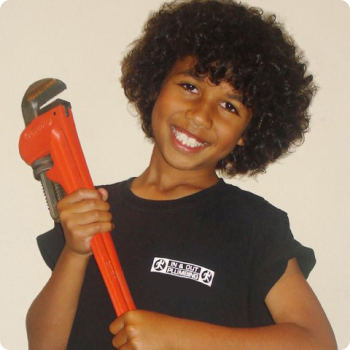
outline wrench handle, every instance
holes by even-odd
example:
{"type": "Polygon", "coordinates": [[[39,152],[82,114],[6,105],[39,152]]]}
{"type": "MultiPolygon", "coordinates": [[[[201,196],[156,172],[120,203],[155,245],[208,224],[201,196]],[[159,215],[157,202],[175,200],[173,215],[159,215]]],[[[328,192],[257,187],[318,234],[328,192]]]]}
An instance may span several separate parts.
{"type": "MultiPolygon", "coordinates": [[[[35,161],[44,156],[50,155],[53,161],[53,167],[45,173],[49,179],[60,184],[68,195],[69,194],[81,188],[87,188],[94,189],[94,187],[86,161],[80,144],[71,110],[65,103],[58,105],[34,119],[27,127],[22,134],[20,140],[20,152],[23,159],[30,165],[35,161]]],[[[119,316],[130,310],[134,310],[135,306],[125,279],[115,248],[110,232],[97,233],[91,240],[91,248],[106,286],[117,316],[119,316]]]]}

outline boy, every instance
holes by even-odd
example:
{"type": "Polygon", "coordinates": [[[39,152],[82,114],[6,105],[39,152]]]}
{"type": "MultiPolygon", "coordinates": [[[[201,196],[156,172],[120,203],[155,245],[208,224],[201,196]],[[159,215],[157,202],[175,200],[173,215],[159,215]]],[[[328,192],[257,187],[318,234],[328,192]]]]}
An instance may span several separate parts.
{"type": "Polygon", "coordinates": [[[168,3],[148,20],[142,37],[134,45],[122,64],[122,84],[128,98],[138,109],[145,134],[155,142],[149,166],[139,177],[96,190],[80,190],[64,198],[58,205],[61,224],[38,238],[39,247],[46,262],[53,271],[52,276],[29,310],[27,320],[30,349],[214,349],[336,349],[333,333],[319,303],[305,280],[315,263],[312,250],[299,244],[290,233],[287,215],[259,197],[224,183],[217,175],[257,174],[303,139],[309,120],[307,110],[315,90],[311,76],[305,74],[306,66],[291,40],[273,17],[228,0],[216,1],[189,1],[168,3]],[[111,230],[125,275],[138,310],[127,313],[116,319],[108,295],[91,254],[90,240],[95,233],[111,230]]]}

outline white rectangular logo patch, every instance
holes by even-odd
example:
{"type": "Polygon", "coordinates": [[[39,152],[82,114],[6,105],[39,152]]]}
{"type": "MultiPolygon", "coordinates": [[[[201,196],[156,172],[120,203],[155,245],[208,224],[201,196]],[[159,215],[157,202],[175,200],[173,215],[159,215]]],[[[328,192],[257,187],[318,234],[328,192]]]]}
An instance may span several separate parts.
{"type": "Polygon", "coordinates": [[[183,278],[191,279],[211,287],[214,278],[215,272],[209,269],[190,263],[168,259],[167,258],[155,257],[152,265],[151,272],[161,273],[178,277],[183,278]]]}

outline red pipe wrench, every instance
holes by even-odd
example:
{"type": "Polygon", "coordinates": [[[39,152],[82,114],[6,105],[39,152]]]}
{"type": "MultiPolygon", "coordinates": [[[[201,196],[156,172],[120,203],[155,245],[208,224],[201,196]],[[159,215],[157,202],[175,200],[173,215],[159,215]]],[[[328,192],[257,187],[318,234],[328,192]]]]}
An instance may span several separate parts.
{"type": "MultiPolygon", "coordinates": [[[[33,168],[34,177],[42,183],[51,215],[55,221],[60,222],[56,208],[57,202],[64,196],[64,192],[69,194],[80,188],[94,188],[78,137],[71,109],[70,102],[58,99],[42,108],[41,107],[67,88],[61,80],[49,78],[35,82],[27,90],[22,101],[22,111],[26,127],[20,136],[19,147],[21,158],[33,168]]],[[[125,279],[111,236],[110,232],[97,233],[91,240],[91,247],[111,299],[114,308],[118,317],[129,310],[134,310],[135,306],[125,279]]]]}

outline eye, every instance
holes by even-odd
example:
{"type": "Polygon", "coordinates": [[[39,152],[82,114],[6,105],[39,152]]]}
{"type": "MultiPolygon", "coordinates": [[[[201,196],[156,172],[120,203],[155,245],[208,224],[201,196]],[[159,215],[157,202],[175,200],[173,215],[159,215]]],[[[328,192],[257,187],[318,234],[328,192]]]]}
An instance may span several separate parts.
{"type": "Polygon", "coordinates": [[[197,88],[193,84],[185,83],[181,83],[183,84],[178,84],[182,87],[187,91],[192,92],[190,93],[194,93],[198,92],[197,88]]]}
{"type": "Polygon", "coordinates": [[[231,103],[227,102],[223,102],[219,104],[226,110],[232,113],[234,113],[238,114],[238,112],[235,106],[234,107],[231,103]]]}

